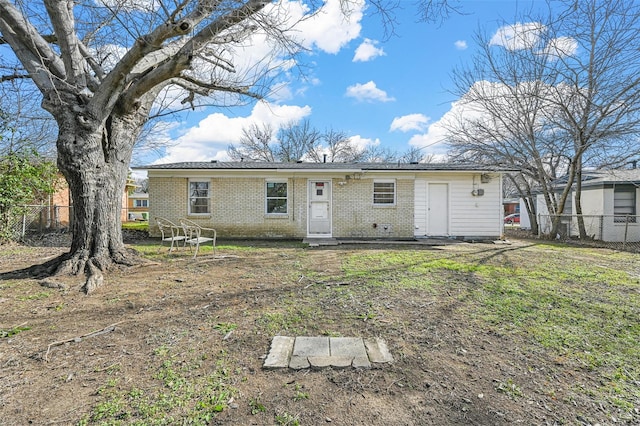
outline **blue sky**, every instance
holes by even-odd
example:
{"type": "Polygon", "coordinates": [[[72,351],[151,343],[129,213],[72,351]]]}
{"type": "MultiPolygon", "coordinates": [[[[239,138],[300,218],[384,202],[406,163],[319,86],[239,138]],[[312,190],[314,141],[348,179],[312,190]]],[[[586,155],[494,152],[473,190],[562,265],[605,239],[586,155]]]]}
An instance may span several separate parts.
{"type": "Polygon", "coordinates": [[[243,126],[270,122],[275,129],[287,123],[306,119],[318,130],[332,129],[345,132],[360,145],[374,144],[401,152],[408,150],[411,146],[423,148],[424,152],[442,159],[446,150],[437,123],[451,108],[456,98],[449,92],[453,87],[450,75],[455,66],[470,62],[476,49],[473,38],[478,29],[482,28],[490,35],[496,34],[504,22],[516,23],[517,12],[545,5],[541,0],[462,1],[463,15],[453,15],[440,25],[417,22],[414,1],[402,1],[397,17],[396,35],[386,39],[378,16],[372,15],[366,8],[347,24],[328,12],[324,17],[302,29],[302,36],[312,51],[299,59],[307,68],[306,79],[284,79],[281,88],[266,100],[241,107],[219,109],[211,108],[182,115],[178,124],[167,134],[174,144],[159,153],[141,155],[133,160],[139,164],[191,161],[227,160],[226,146],[238,142],[243,126]]]}
{"type": "MultiPolygon", "coordinates": [[[[365,3],[353,12],[348,22],[340,16],[339,0],[324,0],[326,11],[306,20],[296,28],[296,38],[310,51],[297,58],[305,70],[305,79],[286,71],[280,75],[271,93],[265,100],[240,107],[216,108],[211,107],[174,115],[152,136],[157,140],[170,142],[170,146],[154,151],[138,149],[131,165],[188,161],[229,160],[226,150],[229,144],[239,142],[243,129],[253,124],[270,124],[275,130],[289,123],[307,119],[312,126],[322,131],[330,129],[345,132],[359,146],[375,145],[402,153],[413,147],[422,148],[425,153],[443,160],[446,149],[438,123],[452,108],[457,98],[450,93],[453,87],[450,75],[455,66],[470,63],[476,49],[473,39],[475,33],[480,27],[490,35],[501,34],[505,22],[515,24],[518,12],[545,7],[545,0],[464,0],[460,2],[463,14],[453,14],[441,24],[418,22],[415,0],[400,0],[400,8],[394,11],[397,22],[394,36],[386,37],[379,17],[365,3]]],[[[277,7],[284,9],[294,17],[301,16],[305,11],[302,0],[280,0],[277,7]]],[[[251,62],[250,55],[265,55],[264,40],[255,37],[248,58],[236,58],[238,67],[251,62]]],[[[126,46],[105,46],[114,50],[112,57],[122,56],[126,46]]],[[[185,95],[173,94],[169,98],[181,100],[185,95]]],[[[152,4],[152,0],[135,0],[143,4],[152,4]]]]}

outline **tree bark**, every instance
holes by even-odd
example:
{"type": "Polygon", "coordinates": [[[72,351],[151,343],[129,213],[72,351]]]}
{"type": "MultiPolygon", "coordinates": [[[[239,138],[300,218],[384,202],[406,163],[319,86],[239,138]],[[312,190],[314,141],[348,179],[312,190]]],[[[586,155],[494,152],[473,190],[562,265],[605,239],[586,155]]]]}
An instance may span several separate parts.
{"type": "Polygon", "coordinates": [[[84,293],[89,294],[103,284],[103,272],[113,264],[133,265],[143,261],[133,250],[127,249],[122,240],[121,221],[122,201],[129,170],[129,165],[135,140],[148,116],[146,107],[131,113],[120,116],[115,112],[106,119],[104,123],[97,126],[86,126],[79,122],[76,115],[71,111],[58,115],[60,126],[57,144],[58,152],[58,167],[67,180],[71,194],[73,207],[72,236],[71,251],[50,264],[52,274],[85,274],[87,278],[83,286],[84,293]]]}

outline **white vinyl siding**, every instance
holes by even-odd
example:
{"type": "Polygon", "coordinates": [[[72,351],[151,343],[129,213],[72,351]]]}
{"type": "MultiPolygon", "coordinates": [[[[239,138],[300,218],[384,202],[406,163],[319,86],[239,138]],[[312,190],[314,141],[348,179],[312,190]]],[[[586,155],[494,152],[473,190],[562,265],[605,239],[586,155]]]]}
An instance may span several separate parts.
{"type": "Polygon", "coordinates": [[[480,196],[472,196],[473,187],[473,174],[454,174],[442,173],[432,178],[427,175],[417,176],[415,184],[416,191],[415,196],[416,209],[414,219],[415,236],[423,236],[429,233],[425,222],[429,213],[428,198],[428,183],[447,183],[449,190],[448,208],[449,222],[448,235],[452,237],[499,237],[502,232],[502,222],[503,218],[500,177],[492,177],[489,183],[479,183],[479,188],[484,190],[484,194],[480,196]]]}

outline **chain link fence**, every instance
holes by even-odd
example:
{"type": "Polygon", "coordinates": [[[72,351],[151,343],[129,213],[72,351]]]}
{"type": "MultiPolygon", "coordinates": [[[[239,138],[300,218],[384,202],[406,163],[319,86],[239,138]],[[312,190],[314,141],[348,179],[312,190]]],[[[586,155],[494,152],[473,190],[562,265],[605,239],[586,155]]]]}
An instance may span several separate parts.
{"type": "Polygon", "coordinates": [[[640,252],[640,216],[627,215],[623,216],[617,215],[543,215],[538,215],[539,233],[540,237],[584,245],[606,247],[625,251],[640,252]],[[553,224],[557,218],[558,225],[554,236],[553,224]],[[585,232],[582,238],[580,232],[581,227],[585,232]]]}
{"type": "Polygon", "coordinates": [[[5,217],[9,222],[6,227],[14,240],[23,240],[30,236],[54,232],[63,233],[68,233],[72,224],[73,216],[73,206],[68,206],[29,205],[25,206],[14,207],[11,213],[5,217]]]}
{"type": "Polygon", "coordinates": [[[8,222],[5,227],[11,235],[14,240],[23,240],[27,235],[42,234],[55,231],[60,232],[68,232],[73,215],[71,206],[26,205],[13,208],[9,215],[5,215],[8,222]]]}

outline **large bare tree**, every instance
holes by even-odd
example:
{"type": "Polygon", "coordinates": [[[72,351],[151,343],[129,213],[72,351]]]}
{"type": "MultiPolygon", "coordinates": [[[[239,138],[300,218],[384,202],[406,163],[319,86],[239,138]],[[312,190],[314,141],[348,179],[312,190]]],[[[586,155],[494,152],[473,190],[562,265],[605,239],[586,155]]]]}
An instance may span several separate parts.
{"type": "Polygon", "coordinates": [[[259,96],[259,92],[252,92],[263,80],[270,66],[250,68],[251,75],[237,75],[234,62],[248,37],[259,32],[271,41],[273,50],[292,51],[296,46],[284,36],[285,23],[282,14],[265,14],[265,6],[278,6],[262,0],[227,1],[137,2],[106,0],[102,3],[50,0],[31,2],[0,0],[0,30],[3,40],[10,46],[43,97],[42,105],[54,118],[58,127],[57,147],[59,168],[68,182],[74,203],[73,238],[70,252],[46,265],[52,273],[86,273],[85,291],[89,293],[102,283],[104,270],[113,263],[130,264],[137,260],[122,243],[120,218],[121,199],[134,144],[159,94],[170,87],[179,88],[185,93],[184,102],[191,104],[195,97],[219,93],[242,96],[259,96]]]}
{"type": "MultiPolygon", "coordinates": [[[[114,263],[129,265],[137,260],[123,245],[119,217],[121,198],[135,142],[161,94],[175,97],[176,91],[183,93],[182,101],[173,104],[173,108],[196,107],[199,97],[222,96],[212,104],[229,105],[246,96],[260,97],[269,85],[268,79],[278,67],[267,61],[254,63],[240,71],[243,51],[249,44],[250,37],[260,34],[271,46],[268,58],[293,55],[299,46],[286,34],[295,24],[281,7],[285,2],[262,0],[183,0],[179,1],[123,0],[0,0],[0,42],[10,46],[23,69],[42,95],[42,107],[52,115],[57,125],[57,162],[69,185],[74,202],[71,251],[45,265],[48,273],[87,274],[84,290],[89,293],[102,283],[104,270],[114,263]]],[[[383,22],[392,24],[391,6],[376,0],[373,5],[381,12],[383,22]]],[[[309,15],[319,10],[324,3],[319,0],[306,0],[304,7],[309,15]]],[[[421,7],[430,12],[429,6],[448,3],[438,0],[424,0],[421,7]]],[[[340,0],[347,18],[354,1],[340,0]]]]}
{"type": "Polygon", "coordinates": [[[477,39],[481,52],[472,65],[458,70],[453,76],[462,103],[467,105],[464,115],[448,119],[451,142],[458,155],[474,157],[493,164],[512,165],[523,171],[512,177],[522,196],[527,199],[531,222],[535,226],[532,185],[544,195],[548,210],[554,219],[550,235],[556,235],[561,215],[570,202],[570,193],[575,189],[575,205],[582,237],[586,236],[582,222],[580,197],[583,166],[619,165],[638,152],[637,137],[640,132],[640,52],[636,47],[640,34],[640,8],[635,2],[586,0],[559,2],[562,7],[555,3],[545,18],[527,16],[521,24],[504,24],[507,30],[492,37],[480,33],[477,39]],[[568,176],[559,196],[554,181],[561,174],[568,176]]]}

